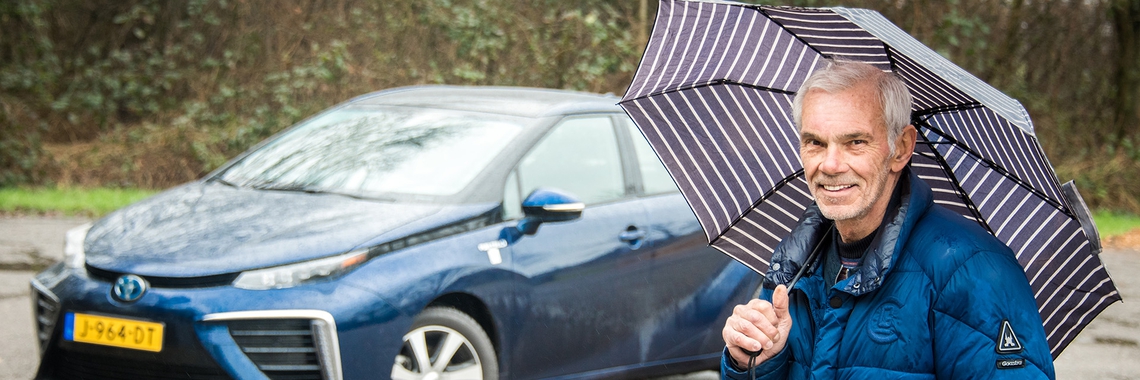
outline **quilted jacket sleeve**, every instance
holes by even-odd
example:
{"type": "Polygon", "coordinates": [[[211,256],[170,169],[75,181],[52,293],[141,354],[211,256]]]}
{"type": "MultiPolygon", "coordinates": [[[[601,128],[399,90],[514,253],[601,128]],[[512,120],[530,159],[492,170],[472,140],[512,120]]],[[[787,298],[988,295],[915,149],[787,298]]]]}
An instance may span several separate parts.
{"type": "MultiPolygon", "coordinates": [[[[757,380],[767,380],[786,379],[788,375],[788,355],[789,348],[785,347],[785,349],[775,356],[757,366],[754,372],[757,380]]],[[[721,372],[721,378],[724,380],[750,380],[749,371],[739,371],[731,364],[732,358],[730,357],[726,348],[722,353],[721,372]]]]}
{"type": "Polygon", "coordinates": [[[1011,252],[1007,251],[981,251],[964,258],[962,262],[946,270],[944,278],[934,280],[936,294],[931,312],[931,324],[936,376],[940,379],[1053,379],[1055,375],[1046,337],[1032,292],[1024,273],[1011,252]],[[1008,322],[1010,332],[1003,331],[1004,322],[1008,322]]]}

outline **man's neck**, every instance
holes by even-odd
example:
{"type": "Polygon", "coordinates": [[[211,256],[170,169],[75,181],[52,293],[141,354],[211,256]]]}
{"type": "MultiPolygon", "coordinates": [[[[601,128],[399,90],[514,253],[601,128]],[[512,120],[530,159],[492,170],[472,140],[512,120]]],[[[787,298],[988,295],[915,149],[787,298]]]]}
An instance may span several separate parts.
{"type": "MultiPolygon", "coordinates": [[[[856,242],[868,236],[873,232],[877,230],[878,225],[861,225],[851,222],[845,223],[842,221],[836,221],[835,226],[840,238],[843,243],[851,243],[856,242]]],[[[878,210],[877,206],[868,217],[872,220],[882,220],[886,210],[878,210]]]]}

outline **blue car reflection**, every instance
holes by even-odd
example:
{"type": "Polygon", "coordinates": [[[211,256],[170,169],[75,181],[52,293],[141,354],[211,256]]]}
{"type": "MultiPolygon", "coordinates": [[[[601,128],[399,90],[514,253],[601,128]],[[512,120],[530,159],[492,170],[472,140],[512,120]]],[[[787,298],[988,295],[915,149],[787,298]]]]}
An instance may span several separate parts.
{"type": "Polygon", "coordinates": [[[424,86],[389,90],[361,96],[320,113],[271,138],[201,180],[174,188],[67,233],[66,260],[35,276],[31,284],[42,361],[36,378],[161,379],[434,379],[629,378],[717,368],[721,348],[720,329],[732,306],[753,296],[760,279],[747,268],[710,249],[691,211],[654,153],[611,96],[539,89],[424,86]]]}

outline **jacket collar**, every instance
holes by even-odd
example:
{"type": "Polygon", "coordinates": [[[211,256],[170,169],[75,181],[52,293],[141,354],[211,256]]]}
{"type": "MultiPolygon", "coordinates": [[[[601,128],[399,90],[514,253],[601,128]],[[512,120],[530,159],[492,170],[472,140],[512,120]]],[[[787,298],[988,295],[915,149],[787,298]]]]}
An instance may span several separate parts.
{"type": "MultiPolygon", "coordinates": [[[[890,271],[898,253],[904,247],[912,229],[921,217],[932,204],[932,192],[928,186],[907,167],[901,177],[902,183],[899,187],[904,192],[901,196],[898,210],[873,240],[858,271],[839,284],[843,286],[841,290],[856,296],[868,293],[877,289],[890,271]]],[[[805,264],[811,253],[827,235],[832,228],[833,222],[822,216],[814,201],[805,211],[791,233],[775,249],[771,267],[766,275],[768,284],[788,284],[805,264]]],[[[810,265],[822,262],[818,254],[810,265]]]]}

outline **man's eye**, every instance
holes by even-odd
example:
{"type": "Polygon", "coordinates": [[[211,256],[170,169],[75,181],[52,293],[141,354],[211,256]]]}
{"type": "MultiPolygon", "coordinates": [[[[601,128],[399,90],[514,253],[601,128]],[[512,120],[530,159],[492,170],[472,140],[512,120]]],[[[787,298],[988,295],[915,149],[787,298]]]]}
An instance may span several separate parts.
{"type": "Polygon", "coordinates": [[[851,144],[856,145],[863,145],[867,143],[867,141],[865,140],[853,140],[852,139],[851,144]]]}

